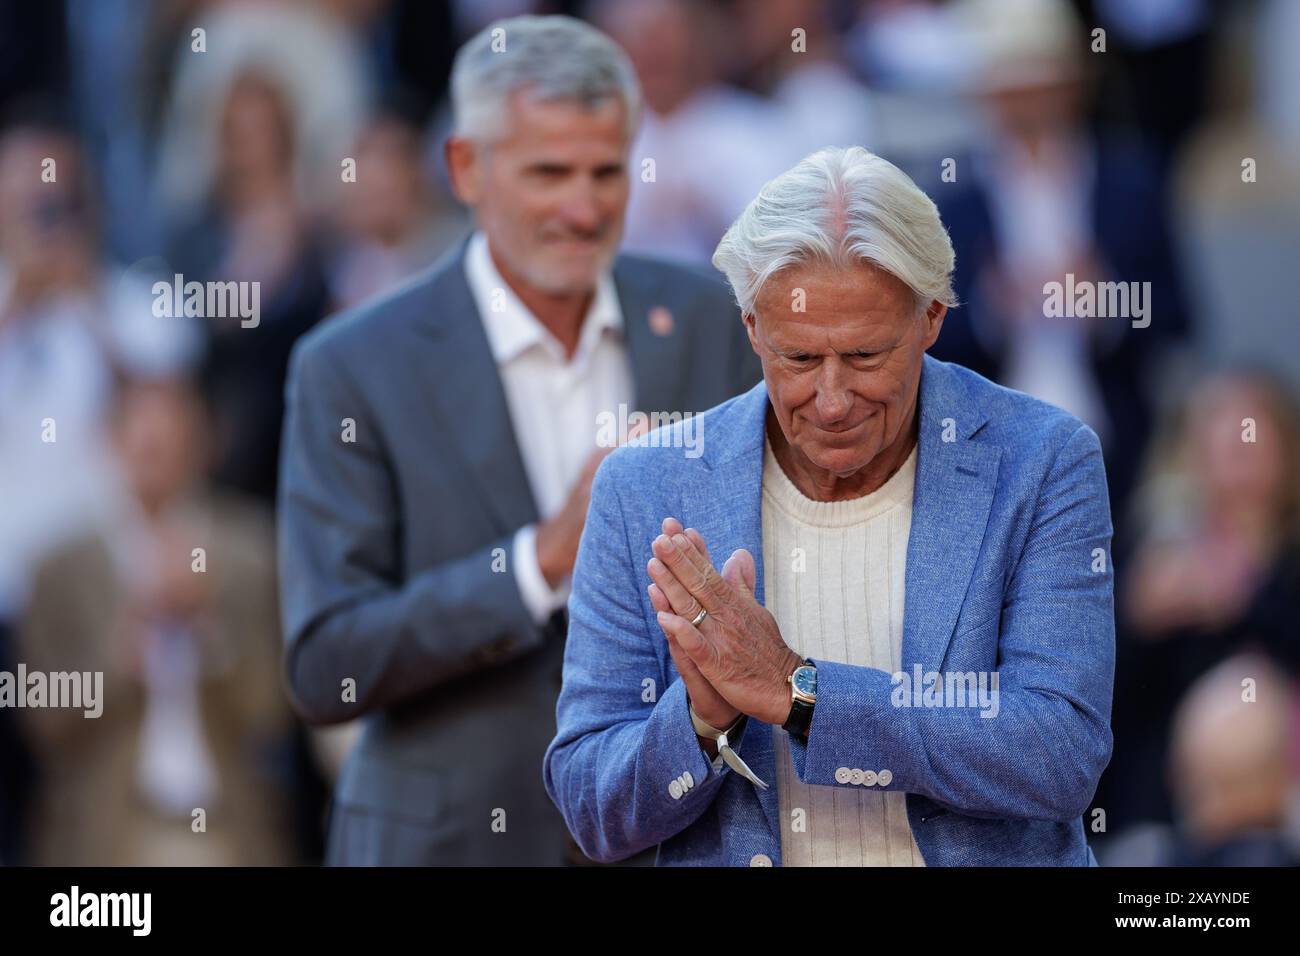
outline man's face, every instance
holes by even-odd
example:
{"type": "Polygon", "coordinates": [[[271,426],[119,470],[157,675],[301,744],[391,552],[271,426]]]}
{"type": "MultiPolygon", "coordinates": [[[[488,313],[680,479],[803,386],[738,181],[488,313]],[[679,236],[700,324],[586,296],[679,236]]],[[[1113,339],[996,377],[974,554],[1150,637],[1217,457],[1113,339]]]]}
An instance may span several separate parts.
{"type": "Polygon", "coordinates": [[[612,261],[622,236],[629,186],[627,163],[628,145],[625,107],[616,99],[605,100],[590,110],[573,101],[542,102],[528,96],[524,92],[510,97],[505,135],[486,144],[454,138],[448,146],[448,161],[458,196],[474,209],[495,255],[510,273],[544,292],[559,295],[585,294],[593,288],[600,273],[612,261]]]}
{"type": "Polygon", "coordinates": [[[769,398],[783,435],[805,463],[842,478],[852,476],[900,439],[917,401],[924,352],[936,341],[946,308],[934,303],[924,316],[918,315],[915,296],[903,282],[876,267],[862,262],[848,270],[822,265],[795,265],[767,280],[754,304],[754,314],[745,317],[752,345],[761,359],[769,398]],[[794,311],[801,289],[804,311],[794,311]]]}

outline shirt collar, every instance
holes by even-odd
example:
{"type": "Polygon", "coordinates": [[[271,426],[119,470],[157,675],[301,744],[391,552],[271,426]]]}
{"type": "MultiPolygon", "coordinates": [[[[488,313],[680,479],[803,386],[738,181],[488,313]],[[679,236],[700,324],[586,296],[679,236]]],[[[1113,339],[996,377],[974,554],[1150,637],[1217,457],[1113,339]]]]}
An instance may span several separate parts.
{"type": "MultiPolygon", "coordinates": [[[[562,346],[523,303],[501,276],[490,255],[486,234],[476,230],[471,237],[465,255],[466,276],[480,313],[494,359],[498,365],[505,364],[536,345],[547,348],[559,356],[563,355],[562,346]],[[499,302],[498,310],[492,308],[494,301],[499,302]]],[[[621,332],[623,325],[623,317],[612,277],[607,270],[598,277],[595,293],[585,316],[575,357],[587,354],[606,330],[621,332]]]]}

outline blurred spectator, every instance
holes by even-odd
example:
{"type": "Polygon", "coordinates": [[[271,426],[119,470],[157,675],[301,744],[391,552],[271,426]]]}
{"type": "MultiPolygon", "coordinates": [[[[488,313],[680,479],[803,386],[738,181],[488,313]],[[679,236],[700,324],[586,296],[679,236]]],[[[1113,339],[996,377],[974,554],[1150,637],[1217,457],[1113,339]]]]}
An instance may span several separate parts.
{"type": "Polygon", "coordinates": [[[247,328],[238,316],[208,316],[210,346],[204,375],[219,418],[216,479],[227,486],[272,502],[276,480],[284,381],[292,343],[329,310],[322,247],[307,211],[300,205],[294,187],[295,158],[300,150],[291,105],[280,85],[269,75],[250,71],[239,75],[231,85],[222,109],[221,136],[217,143],[217,175],[209,201],[198,219],[179,232],[172,244],[170,260],[185,280],[257,283],[260,311],[256,324],[247,328]]]}
{"type": "Polygon", "coordinates": [[[1246,652],[1226,659],[1198,679],[1178,703],[1172,722],[1172,744],[1167,762],[1152,765],[1148,772],[1165,771],[1173,797],[1173,821],[1129,826],[1102,847],[1101,860],[1107,866],[1300,866],[1300,762],[1296,744],[1300,743],[1300,702],[1294,683],[1266,657],[1246,652]]]}
{"type": "MultiPolygon", "coordinates": [[[[223,175],[229,175],[228,112],[234,86],[251,74],[260,76],[281,98],[287,135],[295,147],[283,172],[298,203],[316,213],[336,198],[342,162],[362,125],[369,96],[358,42],[328,11],[309,3],[217,3],[192,19],[193,27],[204,29],[205,52],[196,52],[190,29],[180,32],[174,77],[161,134],[159,165],[159,198],[170,222],[187,222],[203,212],[223,175]]],[[[254,150],[258,144],[244,143],[242,148],[254,150]]]]}
{"type": "MultiPolygon", "coordinates": [[[[1139,4],[1126,0],[1074,0],[1090,28],[1105,30],[1105,54],[1097,56],[1099,94],[1094,101],[1101,123],[1112,127],[1121,126],[1140,133],[1150,142],[1160,163],[1167,162],[1205,113],[1209,91],[1210,32],[1215,13],[1213,0],[1145,0],[1139,4]]],[[[1092,36],[1085,38],[1091,49],[1092,36]]]]}
{"type": "Polygon", "coordinates": [[[355,151],[357,178],[345,189],[341,212],[341,246],[333,258],[330,278],[331,308],[347,308],[390,288],[433,261],[463,235],[467,223],[464,215],[443,207],[425,179],[418,131],[394,115],[379,118],[363,132],[355,151]]]}
{"type": "Polygon", "coordinates": [[[1220,359],[1264,362],[1288,375],[1294,387],[1300,387],[1300,326],[1292,309],[1278,307],[1293,296],[1294,263],[1300,259],[1300,93],[1286,87],[1300,57],[1300,5],[1289,1],[1263,5],[1261,18],[1246,16],[1252,8],[1241,8],[1235,16],[1226,17],[1218,38],[1212,113],[1190,137],[1175,167],[1177,230],[1190,287],[1198,303],[1197,330],[1201,350],[1220,359]],[[1287,29],[1288,16],[1296,25],[1287,29]]]}
{"type": "Polygon", "coordinates": [[[749,87],[772,102],[779,114],[781,136],[769,145],[774,154],[769,158],[784,171],[812,152],[827,146],[862,146],[875,150],[870,93],[841,62],[839,35],[831,22],[829,7],[823,0],[754,0],[735,6],[733,15],[743,51],[743,75],[749,87]],[[780,160],[774,153],[783,149],[780,160]]]}
{"type": "Polygon", "coordinates": [[[861,0],[858,18],[845,39],[845,51],[850,63],[872,88],[872,113],[875,144],[865,144],[878,153],[908,167],[934,156],[954,156],[968,149],[974,127],[964,92],[971,68],[969,48],[951,3],[928,0],[861,0]]]}
{"type": "Polygon", "coordinates": [[[363,120],[368,94],[359,41],[330,10],[303,3],[216,4],[192,19],[202,37],[182,32],[158,164],[159,193],[170,235],[168,259],[185,280],[259,283],[260,315],[255,328],[226,317],[208,317],[211,346],[204,378],[218,413],[216,481],[272,503],[274,496],[287,357],[294,341],[329,310],[320,221],[340,196],[344,165],[363,120]]]}
{"type": "Polygon", "coordinates": [[[46,122],[25,121],[0,131],[0,461],[0,496],[9,505],[0,511],[0,619],[15,616],[22,602],[26,569],[62,534],[100,512],[105,501],[107,454],[99,439],[103,410],[109,395],[112,365],[157,375],[184,369],[196,360],[199,344],[194,325],[183,318],[159,322],[151,316],[148,282],[142,275],[110,273],[99,260],[93,200],[74,140],[46,122]]]}
{"type": "Polygon", "coordinates": [[[43,771],[36,805],[35,862],[62,865],[264,864],[289,861],[277,784],[268,775],[268,748],[284,733],[288,711],[280,687],[273,541],[268,517],[247,505],[208,494],[201,476],[205,453],[200,405],[193,391],[178,381],[136,381],[124,385],[113,408],[114,437],[129,492],[108,523],[60,549],[39,567],[22,630],[22,658],[30,670],[103,672],[102,715],[87,719],[80,710],[45,708],[20,711],[43,771]],[[202,829],[192,814],[199,807],[206,813],[202,829]]]}
{"type": "Polygon", "coordinates": [[[734,49],[723,39],[729,27],[716,8],[702,0],[597,0],[591,7],[593,22],[617,41],[628,54],[643,90],[645,108],[642,124],[631,151],[632,186],[623,243],[627,251],[649,253],[678,260],[707,263],[721,235],[764,183],[788,166],[789,146],[782,128],[780,112],[769,101],[718,81],[738,60],[723,60],[717,53],[734,49]]]}
{"type": "Polygon", "coordinates": [[[1187,332],[1188,322],[1167,227],[1165,193],[1158,165],[1140,143],[1110,140],[1090,133],[1081,122],[1087,87],[1082,61],[1085,37],[1066,0],[964,0],[960,10],[976,55],[975,84],[990,120],[988,135],[969,160],[955,163],[955,181],[933,182],[932,187],[957,251],[957,294],[968,306],[951,313],[933,353],[1066,409],[1090,425],[1103,441],[1113,512],[1123,507],[1146,441],[1163,360],[1187,332]],[[1071,287],[1114,281],[1137,284],[1145,315],[1139,315],[1134,298],[1126,315],[1099,317],[1049,316],[1044,308],[1048,281],[1071,287]]]}
{"type": "Polygon", "coordinates": [[[1178,705],[1173,724],[1173,743],[1169,769],[1175,798],[1177,842],[1166,864],[1189,866],[1300,866],[1300,848],[1296,799],[1300,777],[1296,772],[1297,704],[1294,685],[1263,657],[1246,655],[1227,660],[1199,680],[1178,705]]]}
{"type": "Polygon", "coordinates": [[[66,0],[67,38],[71,53],[69,73],[77,122],[102,199],[102,228],[105,251],[119,262],[132,262],[156,253],[160,240],[158,210],[151,201],[151,168],[156,102],[147,84],[159,62],[154,39],[164,12],[160,5],[124,0],[66,0]]]}
{"type": "Polygon", "coordinates": [[[1114,714],[1115,750],[1098,798],[1118,827],[1141,820],[1168,821],[1172,807],[1165,782],[1151,768],[1165,764],[1173,708],[1194,681],[1228,657],[1250,648],[1265,655],[1292,677],[1300,672],[1300,641],[1294,625],[1300,614],[1300,409],[1285,387],[1263,373],[1239,371],[1204,377],[1156,441],[1146,476],[1122,524],[1139,529],[1136,552],[1116,587],[1120,637],[1114,714]]]}

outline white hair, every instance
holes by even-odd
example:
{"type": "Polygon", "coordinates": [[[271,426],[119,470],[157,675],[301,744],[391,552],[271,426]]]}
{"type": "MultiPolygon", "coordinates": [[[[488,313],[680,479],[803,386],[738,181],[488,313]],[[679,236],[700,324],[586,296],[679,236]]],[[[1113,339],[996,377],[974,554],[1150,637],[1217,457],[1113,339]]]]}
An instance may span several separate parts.
{"type": "Polygon", "coordinates": [[[904,282],[915,293],[919,310],[936,300],[950,307],[957,304],[952,285],[954,250],[933,201],[899,168],[861,147],[821,149],[766,184],[722,237],[711,262],[726,275],[742,312],[750,315],[760,290],[772,276],[791,265],[813,261],[845,268],[860,261],[870,262],[904,282]]]}
{"type": "Polygon", "coordinates": [[[542,101],[575,101],[590,109],[613,97],[624,104],[629,141],[635,132],[640,118],[641,93],[635,72],[626,55],[610,37],[580,20],[563,15],[539,16],[526,15],[494,21],[464,44],[455,57],[450,81],[455,135],[478,140],[489,139],[503,132],[509,96],[525,89],[542,101]]]}

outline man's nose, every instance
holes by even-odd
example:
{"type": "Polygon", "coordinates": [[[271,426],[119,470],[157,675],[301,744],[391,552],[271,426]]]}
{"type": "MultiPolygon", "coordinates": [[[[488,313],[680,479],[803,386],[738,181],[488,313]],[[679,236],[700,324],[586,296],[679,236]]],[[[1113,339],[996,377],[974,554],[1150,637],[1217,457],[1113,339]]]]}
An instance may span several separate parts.
{"type": "Polygon", "coordinates": [[[816,407],[823,424],[833,424],[847,415],[852,407],[852,397],[849,391],[847,380],[837,361],[828,360],[823,362],[817,385],[816,407]]]}
{"type": "Polygon", "coordinates": [[[603,219],[602,207],[593,186],[584,183],[574,189],[561,208],[561,215],[568,226],[576,231],[593,232],[599,227],[603,219]]]}

